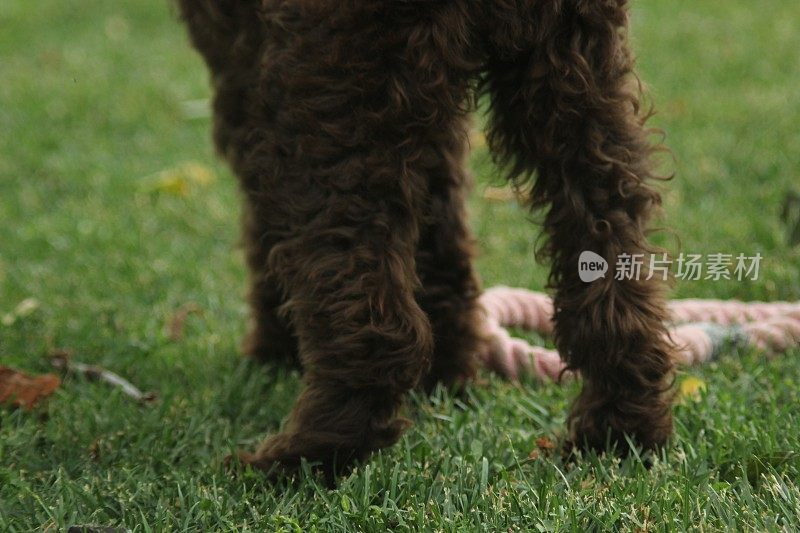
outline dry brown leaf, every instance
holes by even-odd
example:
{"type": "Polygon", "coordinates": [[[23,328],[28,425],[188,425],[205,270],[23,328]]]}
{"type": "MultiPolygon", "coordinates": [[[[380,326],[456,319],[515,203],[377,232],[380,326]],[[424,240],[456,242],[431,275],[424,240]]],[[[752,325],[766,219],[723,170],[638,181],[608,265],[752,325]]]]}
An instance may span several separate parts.
{"type": "Polygon", "coordinates": [[[513,189],[506,187],[493,187],[489,186],[483,192],[483,198],[491,201],[502,202],[509,202],[517,199],[517,195],[513,189]]]}
{"type": "Polygon", "coordinates": [[[100,460],[101,454],[100,448],[101,444],[101,437],[97,437],[91,444],[88,450],[91,459],[96,462],[100,460]]]}
{"type": "Polygon", "coordinates": [[[168,335],[171,340],[176,341],[182,339],[187,318],[192,314],[202,314],[203,310],[201,306],[195,303],[187,303],[180,307],[173,315],[168,324],[168,335]]]}
{"type": "Polygon", "coordinates": [[[536,447],[529,452],[527,459],[529,461],[535,461],[539,459],[544,455],[547,456],[556,448],[556,444],[548,437],[544,436],[536,439],[535,443],[536,447]]]}
{"type": "Polygon", "coordinates": [[[30,410],[40,401],[49,396],[59,388],[61,381],[58,376],[51,374],[32,376],[5,366],[0,366],[0,403],[9,403],[14,406],[30,410]]]}
{"type": "Polygon", "coordinates": [[[472,129],[469,134],[469,144],[472,149],[477,149],[482,148],[486,146],[486,138],[484,132],[476,129],[472,129]]]}
{"type": "Polygon", "coordinates": [[[555,443],[551,439],[547,437],[541,437],[536,439],[536,445],[539,450],[546,451],[553,451],[556,447],[555,443]]]}

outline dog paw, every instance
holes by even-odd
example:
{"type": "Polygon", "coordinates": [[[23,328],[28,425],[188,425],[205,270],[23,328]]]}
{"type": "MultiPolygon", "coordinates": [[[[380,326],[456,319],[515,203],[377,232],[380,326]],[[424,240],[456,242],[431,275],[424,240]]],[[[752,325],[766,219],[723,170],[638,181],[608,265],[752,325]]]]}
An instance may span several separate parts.
{"type": "MultiPolygon", "coordinates": [[[[227,456],[224,461],[225,470],[233,476],[237,476],[244,469],[251,468],[262,473],[264,480],[269,484],[294,483],[300,479],[300,474],[306,470],[302,467],[304,459],[297,457],[273,457],[258,452],[252,453],[240,450],[235,454],[227,456]]],[[[309,472],[321,478],[324,485],[331,489],[335,488],[337,476],[332,468],[327,463],[320,461],[308,461],[309,472]]]]}
{"type": "Polygon", "coordinates": [[[258,453],[252,453],[241,450],[225,458],[224,464],[229,473],[235,474],[240,469],[249,467],[255,470],[262,472],[264,476],[269,482],[274,483],[284,479],[292,478],[300,469],[300,460],[295,461],[293,460],[281,459],[264,454],[258,453]]]}
{"type": "Polygon", "coordinates": [[[672,433],[672,414],[668,397],[655,395],[644,398],[616,398],[612,401],[601,399],[584,393],[577,400],[570,415],[569,426],[569,438],[566,447],[571,450],[613,451],[617,456],[626,457],[635,449],[647,452],[660,449],[667,443],[672,433]]]}
{"type": "Polygon", "coordinates": [[[320,449],[315,452],[308,450],[302,451],[297,447],[286,447],[287,443],[290,439],[284,435],[277,435],[270,438],[254,453],[241,450],[225,459],[225,465],[228,471],[235,474],[238,469],[248,467],[262,472],[269,483],[298,480],[300,473],[309,473],[313,475],[322,475],[325,485],[330,488],[334,488],[338,477],[347,473],[354,462],[355,453],[341,450],[327,453],[320,449]]]}

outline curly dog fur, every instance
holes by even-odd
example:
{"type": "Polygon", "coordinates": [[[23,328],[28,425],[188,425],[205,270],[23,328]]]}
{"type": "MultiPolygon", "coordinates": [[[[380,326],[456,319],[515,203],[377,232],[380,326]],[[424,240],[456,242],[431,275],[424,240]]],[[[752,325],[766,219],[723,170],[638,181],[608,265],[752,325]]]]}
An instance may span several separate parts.
{"type": "Polygon", "coordinates": [[[243,460],[272,471],[290,469],[307,457],[333,475],[373,451],[394,443],[409,423],[398,415],[406,393],[414,387],[461,383],[476,374],[475,354],[483,341],[478,332],[480,284],[472,266],[473,241],[465,219],[464,198],[470,181],[464,168],[469,113],[483,95],[491,105],[487,141],[499,165],[543,215],[547,240],[542,250],[552,263],[557,348],[585,383],[568,419],[573,443],[598,448],[612,444],[625,448],[627,434],[646,449],[663,445],[671,431],[671,345],[667,342],[662,284],[658,279],[615,281],[612,276],[587,285],[578,279],[578,255],[590,249],[614,264],[618,254],[651,253],[646,234],[649,217],[661,206],[650,159],[658,147],[650,143],[627,37],[627,0],[179,0],[181,14],[210,70],[214,87],[215,143],[239,177],[245,197],[244,230],[251,281],[252,326],[244,349],[255,359],[302,365],[305,385],[284,429],[243,460]]]}

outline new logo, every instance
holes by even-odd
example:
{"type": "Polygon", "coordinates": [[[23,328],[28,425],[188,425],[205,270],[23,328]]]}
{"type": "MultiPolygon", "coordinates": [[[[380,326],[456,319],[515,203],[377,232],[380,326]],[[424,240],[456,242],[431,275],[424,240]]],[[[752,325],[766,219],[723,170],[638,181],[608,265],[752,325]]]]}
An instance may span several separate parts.
{"type": "Polygon", "coordinates": [[[600,278],[604,278],[609,269],[608,262],[601,256],[591,251],[583,251],[579,258],[579,277],[583,282],[588,283],[595,281],[600,278]]]}

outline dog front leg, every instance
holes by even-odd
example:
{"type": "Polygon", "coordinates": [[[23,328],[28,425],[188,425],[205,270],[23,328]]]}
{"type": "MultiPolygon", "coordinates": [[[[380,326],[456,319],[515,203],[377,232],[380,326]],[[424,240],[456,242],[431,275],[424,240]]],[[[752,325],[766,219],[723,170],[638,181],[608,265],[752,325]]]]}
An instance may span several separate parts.
{"type": "MultiPolygon", "coordinates": [[[[645,260],[653,250],[646,237],[648,219],[661,204],[659,193],[649,184],[655,177],[650,158],[656,148],[649,143],[644,114],[640,109],[638,86],[626,37],[627,13],[625,0],[600,2],[572,0],[560,2],[516,2],[522,11],[516,17],[502,16],[491,30],[493,46],[484,85],[491,98],[492,116],[487,137],[495,155],[520,186],[529,184],[532,208],[545,210],[544,227],[548,238],[543,251],[552,261],[550,284],[555,290],[555,344],[571,369],[578,370],[584,379],[583,389],[569,416],[574,443],[594,448],[616,445],[625,451],[628,435],[647,449],[662,445],[671,433],[671,398],[672,346],[666,338],[663,282],[656,277],[648,280],[645,270],[636,279],[615,279],[615,265],[626,256],[645,260]],[[585,250],[596,253],[609,263],[609,274],[588,284],[579,278],[579,258],[585,250]]],[[[512,2],[493,9],[508,9],[512,2]]]]}

